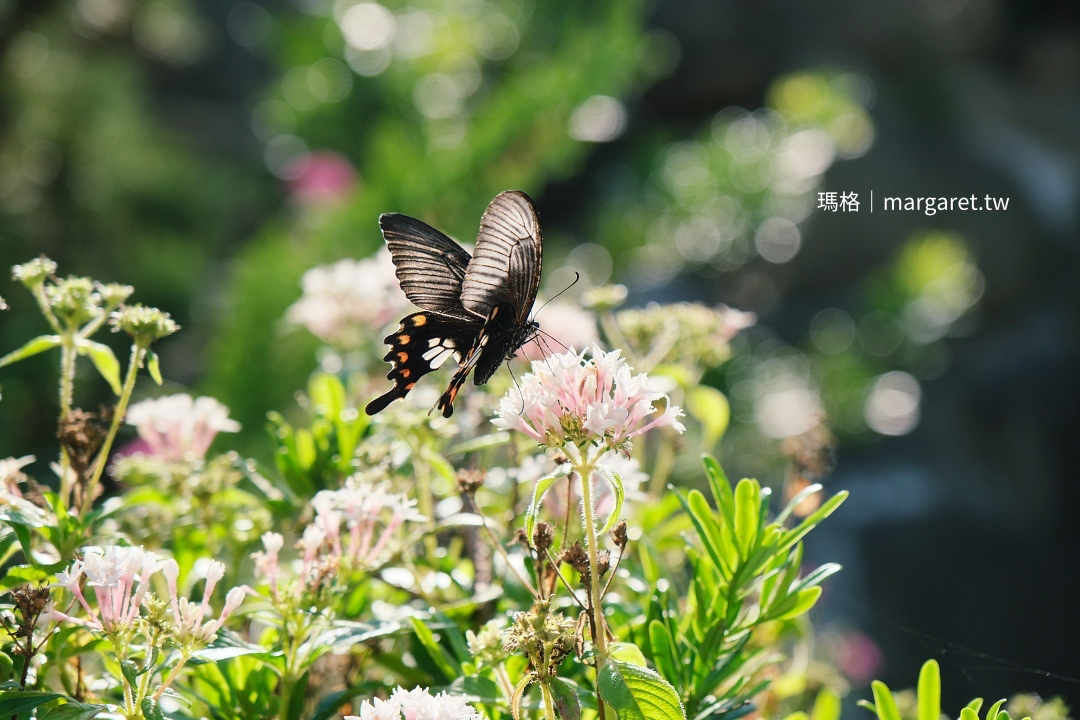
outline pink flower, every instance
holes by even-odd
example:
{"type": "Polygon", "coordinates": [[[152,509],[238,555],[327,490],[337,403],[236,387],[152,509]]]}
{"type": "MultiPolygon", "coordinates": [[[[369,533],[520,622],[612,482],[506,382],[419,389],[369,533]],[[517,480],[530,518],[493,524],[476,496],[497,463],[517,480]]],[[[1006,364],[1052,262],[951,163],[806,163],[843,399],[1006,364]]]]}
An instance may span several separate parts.
{"type": "Polygon", "coordinates": [[[531,361],[537,358],[541,358],[569,347],[588,347],[598,342],[597,322],[594,314],[569,301],[555,300],[543,307],[542,323],[545,328],[550,328],[550,332],[545,331],[551,338],[538,335],[518,350],[517,357],[531,361]]]}
{"type": "Polygon", "coordinates": [[[277,599],[280,576],[279,553],[284,544],[284,538],[280,533],[268,532],[261,536],[265,551],[255,552],[251,556],[255,564],[255,575],[266,580],[271,589],[271,597],[277,599]]]}
{"type": "Polygon", "coordinates": [[[543,445],[575,454],[589,447],[628,450],[631,439],[655,427],[669,426],[681,433],[685,429],[678,419],[683,412],[671,404],[665,394],[655,390],[645,374],[633,375],[618,349],[607,354],[594,344],[591,359],[585,360],[585,353],[566,352],[533,362],[531,371],[521,379],[520,389],[511,389],[500,401],[494,424],[501,429],[513,429],[523,432],[543,445]],[[659,412],[653,402],[664,399],[665,411],[659,412]]]}
{"type": "Polygon", "coordinates": [[[217,432],[236,432],[240,430],[240,424],[228,418],[228,408],[211,397],[193,398],[185,393],[142,401],[130,407],[127,414],[127,423],[137,427],[139,435],[149,445],[152,454],[170,462],[202,460],[217,432]]]}
{"type": "Polygon", "coordinates": [[[323,151],[305,154],[293,162],[286,172],[292,197],[303,203],[321,203],[337,201],[346,198],[356,184],[357,174],[351,163],[343,156],[334,152],[323,151]]]}
{"type": "Polygon", "coordinates": [[[239,587],[231,589],[227,594],[225,604],[217,619],[203,620],[211,615],[210,597],[216,585],[224,575],[226,565],[217,561],[211,561],[207,570],[203,597],[201,603],[196,603],[185,597],[179,597],[177,585],[179,569],[175,560],[169,559],[162,565],[162,574],[166,577],[178,642],[182,644],[193,643],[199,645],[205,645],[213,642],[221,626],[243,601],[245,596],[245,590],[239,587]]]}
{"type": "Polygon", "coordinates": [[[389,251],[384,246],[371,258],[359,261],[345,259],[331,265],[315,267],[305,273],[302,280],[303,296],[287,309],[286,318],[289,323],[303,326],[322,341],[339,348],[355,348],[411,307],[399,285],[389,251]]]}
{"type": "Polygon", "coordinates": [[[56,612],[56,616],[107,633],[117,632],[130,628],[139,617],[139,609],[149,588],[149,579],[161,566],[155,554],[135,547],[109,546],[103,551],[98,548],[87,550],[83,561],[76,560],[66,572],[57,573],[57,584],[72,592],[87,614],[87,619],[79,619],[56,612]],[[88,587],[94,588],[97,610],[92,609],[80,587],[80,580],[85,574],[88,587]]]}
{"type": "Polygon", "coordinates": [[[335,556],[356,568],[375,566],[398,528],[405,522],[423,519],[415,509],[415,501],[403,495],[389,492],[389,484],[365,481],[354,475],[347,479],[343,488],[335,491],[322,490],[311,500],[317,516],[311,527],[318,527],[335,556]],[[348,533],[348,546],[344,547],[340,531],[343,522],[348,533]]]}

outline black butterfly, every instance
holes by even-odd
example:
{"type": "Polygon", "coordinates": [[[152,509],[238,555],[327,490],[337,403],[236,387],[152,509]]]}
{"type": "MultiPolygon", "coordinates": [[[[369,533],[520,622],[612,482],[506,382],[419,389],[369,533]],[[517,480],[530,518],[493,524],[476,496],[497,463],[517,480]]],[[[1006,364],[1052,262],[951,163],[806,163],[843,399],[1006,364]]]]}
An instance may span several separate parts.
{"type": "Polygon", "coordinates": [[[542,256],[542,239],[538,216],[530,198],[521,191],[507,191],[498,195],[489,205],[482,218],[474,256],[438,230],[415,218],[395,213],[381,214],[379,222],[404,293],[421,311],[404,317],[397,331],[384,339],[391,349],[384,358],[394,365],[386,377],[394,381],[394,387],[366,405],[367,415],[379,413],[394,400],[405,397],[419,378],[439,367],[452,354],[460,366],[436,406],[446,418],[452,416],[454,399],[470,372],[475,369],[474,383],[479,386],[487,382],[501,363],[510,358],[539,331],[539,324],[529,318],[539,286],[542,256]]]}

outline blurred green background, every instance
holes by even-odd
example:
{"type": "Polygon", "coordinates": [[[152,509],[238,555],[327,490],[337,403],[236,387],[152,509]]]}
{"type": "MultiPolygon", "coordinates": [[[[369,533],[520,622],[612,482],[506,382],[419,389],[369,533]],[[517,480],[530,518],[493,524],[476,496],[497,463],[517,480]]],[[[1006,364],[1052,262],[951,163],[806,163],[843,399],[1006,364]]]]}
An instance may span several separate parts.
{"type": "MultiPolygon", "coordinates": [[[[287,409],[315,366],[316,339],[281,322],[307,268],[347,257],[368,257],[380,244],[378,213],[404,211],[468,241],[487,202],[504,188],[522,188],[536,199],[545,230],[545,287],[552,295],[582,273],[580,290],[614,281],[629,287],[631,305],[690,300],[756,312],[760,323],[736,339],[734,359],[705,380],[730,396],[734,421],[720,452],[731,474],[776,479],[779,443],[805,432],[822,411],[839,442],[830,487],[851,489],[852,500],[807,550],[818,561],[840,561],[848,570],[830,585],[820,620],[859,630],[877,645],[856,658],[893,687],[907,685],[926,656],[941,659],[949,703],[1031,689],[1077,697],[1077,681],[1050,680],[1030,668],[1080,678],[1073,584],[1080,570],[1080,485],[1073,446],[1079,433],[1080,9],[1074,2],[974,0],[798,3],[737,1],[543,3],[535,0],[419,0],[415,2],[168,0],[0,0],[0,266],[47,254],[67,272],[133,284],[137,300],[169,310],[184,329],[159,347],[168,381],[218,397],[244,425],[241,450],[266,454],[265,412],[287,409]],[[883,196],[1009,197],[1006,212],[883,212],[883,196]],[[820,192],[858,193],[858,212],[819,210],[820,192]],[[974,648],[1002,661],[966,655],[955,646],[974,648]]],[[[0,456],[50,453],[56,414],[53,361],[28,361],[1,372],[0,456]]],[[[0,347],[10,350],[44,330],[27,294],[5,282],[0,347]]],[[[91,408],[109,399],[102,383],[80,383],[76,404],[91,408]]]]}

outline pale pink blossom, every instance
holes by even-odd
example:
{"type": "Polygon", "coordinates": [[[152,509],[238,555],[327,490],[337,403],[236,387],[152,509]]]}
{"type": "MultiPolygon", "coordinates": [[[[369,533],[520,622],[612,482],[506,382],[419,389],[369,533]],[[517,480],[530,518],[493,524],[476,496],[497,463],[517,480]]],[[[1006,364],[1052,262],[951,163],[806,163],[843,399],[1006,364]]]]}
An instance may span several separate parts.
{"type": "Polygon", "coordinates": [[[349,195],[357,181],[357,173],[348,159],[338,153],[327,151],[320,151],[305,154],[293,162],[287,169],[288,184],[293,198],[303,203],[322,203],[340,201],[349,195]]]}
{"type": "Polygon", "coordinates": [[[618,350],[606,352],[594,345],[589,359],[573,350],[533,362],[531,372],[522,377],[519,388],[512,388],[500,401],[494,424],[501,429],[514,429],[524,433],[542,445],[576,454],[591,447],[628,450],[630,440],[655,427],[670,427],[680,433],[685,429],[678,419],[682,413],[663,393],[656,390],[645,373],[634,375],[618,350]],[[654,403],[663,399],[665,407],[661,413],[654,403]]]}
{"type": "Polygon", "coordinates": [[[530,361],[539,358],[565,350],[569,347],[589,347],[599,342],[596,316],[591,312],[583,309],[577,304],[562,300],[554,300],[543,306],[541,321],[544,333],[536,336],[518,350],[517,357],[530,361]]]}
{"type": "Polygon", "coordinates": [[[483,716],[462,697],[443,692],[433,696],[428,689],[419,687],[407,691],[400,687],[395,689],[389,700],[362,701],[359,716],[346,716],[345,720],[424,720],[482,720],[483,716]]]}
{"type": "Polygon", "coordinates": [[[57,585],[71,591],[88,616],[82,619],[55,612],[56,616],[107,633],[120,632],[131,628],[139,616],[139,609],[150,587],[149,578],[162,567],[155,553],[133,547],[109,546],[103,550],[95,548],[86,551],[84,559],[74,561],[67,571],[57,573],[57,585]],[[93,588],[97,609],[91,607],[80,586],[84,575],[87,587],[93,588]]]}
{"type": "Polygon", "coordinates": [[[213,612],[209,601],[214,588],[224,575],[226,565],[217,561],[211,561],[206,576],[202,601],[197,603],[179,595],[177,584],[179,569],[175,560],[169,559],[162,564],[162,573],[166,579],[177,638],[181,644],[193,643],[199,645],[207,645],[213,641],[222,625],[239,606],[245,597],[245,590],[239,587],[231,589],[227,594],[225,603],[221,612],[216,619],[208,619],[213,612]]]}
{"type": "Polygon", "coordinates": [[[280,533],[268,532],[261,536],[265,551],[254,552],[251,556],[255,565],[255,576],[265,580],[270,588],[272,597],[277,598],[281,571],[279,561],[279,554],[284,544],[284,538],[280,533]]]}
{"type": "Polygon", "coordinates": [[[143,401],[131,406],[127,414],[127,423],[137,427],[139,435],[149,445],[151,453],[169,462],[199,460],[203,459],[211,443],[218,432],[238,432],[241,425],[228,417],[228,408],[211,397],[201,397],[194,399],[188,394],[177,394],[143,401]]]}
{"type": "Polygon", "coordinates": [[[361,568],[377,564],[389,542],[404,522],[423,519],[415,508],[416,500],[407,498],[404,494],[390,492],[388,483],[372,483],[354,475],[348,478],[341,490],[321,491],[311,500],[317,514],[312,527],[318,527],[323,533],[330,550],[336,557],[352,567],[361,568]],[[347,545],[343,545],[341,529],[343,523],[348,535],[347,545]]]}
{"type": "Polygon", "coordinates": [[[303,326],[325,343],[344,349],[351,349],[359,346],[389,323],[408,311],[411,306],[399,285],[389,251],[384,246],[373,257],[358,261],[347,258],[333,264],[313,268],[305,272],[302,280],[303,296],[286,311],[286,319],[290,323],[303,326]]]}

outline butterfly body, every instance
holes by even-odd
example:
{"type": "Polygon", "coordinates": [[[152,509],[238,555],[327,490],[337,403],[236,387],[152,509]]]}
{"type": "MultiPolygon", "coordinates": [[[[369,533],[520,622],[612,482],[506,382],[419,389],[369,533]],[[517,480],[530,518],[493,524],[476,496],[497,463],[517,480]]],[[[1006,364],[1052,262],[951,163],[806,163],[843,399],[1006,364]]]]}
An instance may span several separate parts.
{"type": "Polygon", "coordinates": [[[540,281],[542,241],[537,214],[530,198],[520,191],[506,191],[495,198],[484,213],[473,256],[441,232],[414,218],[394,213],[381,215],[379,223],[395,264],[398,280],[407,297],[421,310],[404,318],[396,332],[384,338],[390,349],[384,358],[393,364],[387,376],[395,385],[365,407],[369,416],[378,413],[394,400],[406,396],[419,378],[439,367],[452,356],[460,366],[436,406],[446,418],[452,414],[454,398],[471,371],[477,386],[487,382],[500,365],[538,332],[539,325],[529,317],[540,281]]]}

